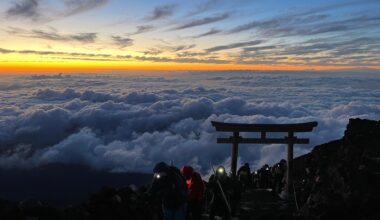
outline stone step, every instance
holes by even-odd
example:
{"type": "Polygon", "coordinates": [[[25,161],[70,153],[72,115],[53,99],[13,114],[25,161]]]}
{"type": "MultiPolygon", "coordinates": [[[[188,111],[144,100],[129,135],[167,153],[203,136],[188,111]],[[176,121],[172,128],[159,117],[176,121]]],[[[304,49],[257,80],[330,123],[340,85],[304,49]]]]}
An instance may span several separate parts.
{"type": "MultiPolygon", "coordinates": [[[[242,195],[241,201],[238,209],[235,215],[230,220],[238,220],[261,219],[267,219],[272,216],[291,216],[294,210],[294,204],[281,200],[279,196],[270,190],[264,189],[247,189],[242,195]]],[[[208,212],[202,215],[202,220],[208,220],[209,218],[208,212]]],[[[221,219],[220,217],[216,217],[216,219],[221,219]]]]}
{"type": "Polygon", "coordinates": [[[267,219],[272,216],[279,215],[285,215],[283,216],[291,215],[293,210],[289,207],[293,205],[285,205],[285,201],[281,200],[275,193],[270,190],[264,189],[251,189],[243,193],[239,213],[239,219],[245,220],[252,219],[267,219]]]}

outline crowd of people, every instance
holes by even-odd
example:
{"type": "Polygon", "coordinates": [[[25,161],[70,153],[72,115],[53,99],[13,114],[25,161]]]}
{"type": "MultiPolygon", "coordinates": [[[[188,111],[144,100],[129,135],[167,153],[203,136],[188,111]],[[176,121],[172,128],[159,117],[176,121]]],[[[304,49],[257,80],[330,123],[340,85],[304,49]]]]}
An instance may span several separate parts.
{"type": "Polygon", "coordinates": [[[237,176],[243,188],[243,192],[247,188],[253,188],[272,189],[274,192],[279,193],[283,190],[285,186],[286,164],[286,160],[282,160],[276,164],[271,167],[267,164],[266,164],[259,169],[251,173],[250,167],[248,163],[244,164],[238,171],[237,176]]]}
{"type": "Polygon", "coordinates": [[[210,220],[215,219],[215,216],[220,216],[225,220],[229,219],[236,214],[238,204],[240,202],[242,193],[248,188],[272,188],[275,192],[280,192],[284,186],[284,178],[286,170],[286,161],[283,160],[272,167],[266,165],[252,173],[248,163],[244,164],[238,171],[236,176],[232,176],[228,175],[224,167],[220,166],[216,169],[207,182],[202,179],[201,175],[190,166],[184,166],[180,169],[174,166],[161,162],[156,165],[153,170],[154,174],[152,184],[147,193],[159,203],[162,209],[161,215],[166,220],[201,220],[203,212],[208,212],[210,220]]]}

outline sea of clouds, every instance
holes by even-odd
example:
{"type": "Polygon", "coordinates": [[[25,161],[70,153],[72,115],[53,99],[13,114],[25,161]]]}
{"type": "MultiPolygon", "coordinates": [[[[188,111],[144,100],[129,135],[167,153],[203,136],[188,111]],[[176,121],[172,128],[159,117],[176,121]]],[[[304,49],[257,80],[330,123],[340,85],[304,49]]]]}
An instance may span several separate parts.
{"type": "MultiPolygon", "coordinates": [[[[116,172],[136,171],[141,172],[150,172],[155,163],[161,161],[172,162],[178,166],[189,164],[206,173],[211,165],[228,164],[231,149],[229,145],[216,144],[216,138],[230,134],[217,133],[211,125],[212,120],[228,122],[255,123],[291,123],[317,121],[319,126],[311,133],[295,135],[299,137],[309,137],[312,142],[308,145],[296,145],[294,154],[299,155],[309,152],[313,146],[342,137],[349,118],[356,117],[380,120],[380,75],[359,73],[273,72],[199,72],[141,75],[62,74],[54,75],[0,75],[0,169],[29,169],[53,163],[78,164],[86,165],[95,169],[116,172]]],[[[239,163],[249,162],[255,169],[266,163],[272,164],[285,157],[286,147],[282,145],[241,145],[239,151],[239,163]]]]}

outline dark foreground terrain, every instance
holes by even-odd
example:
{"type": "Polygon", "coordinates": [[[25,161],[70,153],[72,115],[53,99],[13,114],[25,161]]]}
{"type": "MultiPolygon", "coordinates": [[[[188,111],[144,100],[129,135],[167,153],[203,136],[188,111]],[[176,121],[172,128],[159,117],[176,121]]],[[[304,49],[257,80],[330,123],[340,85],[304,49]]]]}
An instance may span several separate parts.
{"type": "MultiPolygon", "coordinates": [[[[295,199],[288,201],[281,200],[279,196],[271,190],[249,188],[243,193],[240,207],[234,219],[348,219],[380,219],[380,121],[373,121],[357,119],[351,119],[348,125],[343,138],[314,147],[313,151],[294,160],[295,175],[295,199]]],[[[15,202],[0,200],[0,219],[40,220],[47,219],[85,219],[103,220],[124,219],[159,219],[160,209],[156,202],[145,193],[147,188],[143,186],[138,188],[132,187],[113,187],[103,188],[89,198],[87,202],[72,205],[60,206],[53,206],[37,200],[24,200],[15,202]]],[[[31,184],[18,182],[17,174],[9,180],[5,180],[6,174],[2,172],[1,180],[6,182],[0,188],[5,187],[9,190],[20,190],[20,195],[24,194],[23,187],[31,184]]],[[[141,183],[148,180],[150,176],[135,176],[141,179],[141,183]]],[[[0,196],[7,196],[7,190],[1,189],[0,196]]],[[[101,178],[114,178],[106,175],[101,178]]],[[[47,176],[48,179],[53,178],[63,178],[47,176]]],[[[78,178],[78,184],[84,179],[78,178]]],[[[54,187],[49,190],[60,190],[54,187]]],[[[119,181],[117,176],[114,181],[119,181]]]]}
{"type": "Polygon", "coordinates": [[[121,187],[127,185],[132,185],[141,186],[150,183],[151,179],[151,174],[133,173],[112,173],[101,171],[95,171],[85,166],[77,165],[49,164],[50,165],[37,168],[30,170],[0,170],[0,198],[16,201],[31,198],[38,198],[51,204],[60,206],[82,202],[89,199],[90,195],[96,192],[104,186],[117,187],[121,187]]]}

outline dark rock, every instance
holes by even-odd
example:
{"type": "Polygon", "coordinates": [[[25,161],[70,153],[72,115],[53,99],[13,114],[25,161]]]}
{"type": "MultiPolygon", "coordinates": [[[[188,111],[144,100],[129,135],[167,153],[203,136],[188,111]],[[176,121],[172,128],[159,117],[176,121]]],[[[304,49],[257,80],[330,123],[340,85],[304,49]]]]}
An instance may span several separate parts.
{"type": "Polygon", "coordinates": [[[302,208],[302,214],[308,218],[315,219],[335,219],[339,218],[372,219],[379,219],[380,215],[374,206],[380,201],[379,180],[377,173],[380,168],[378,161],[380,157],[380,122],[360,119],[351,119],[345,132],[345,136],[341,139],[324,144],[315,147],[312,152],[294,160],[295,174],[297,189],[297,195],[300,201],[302,208]]]}

